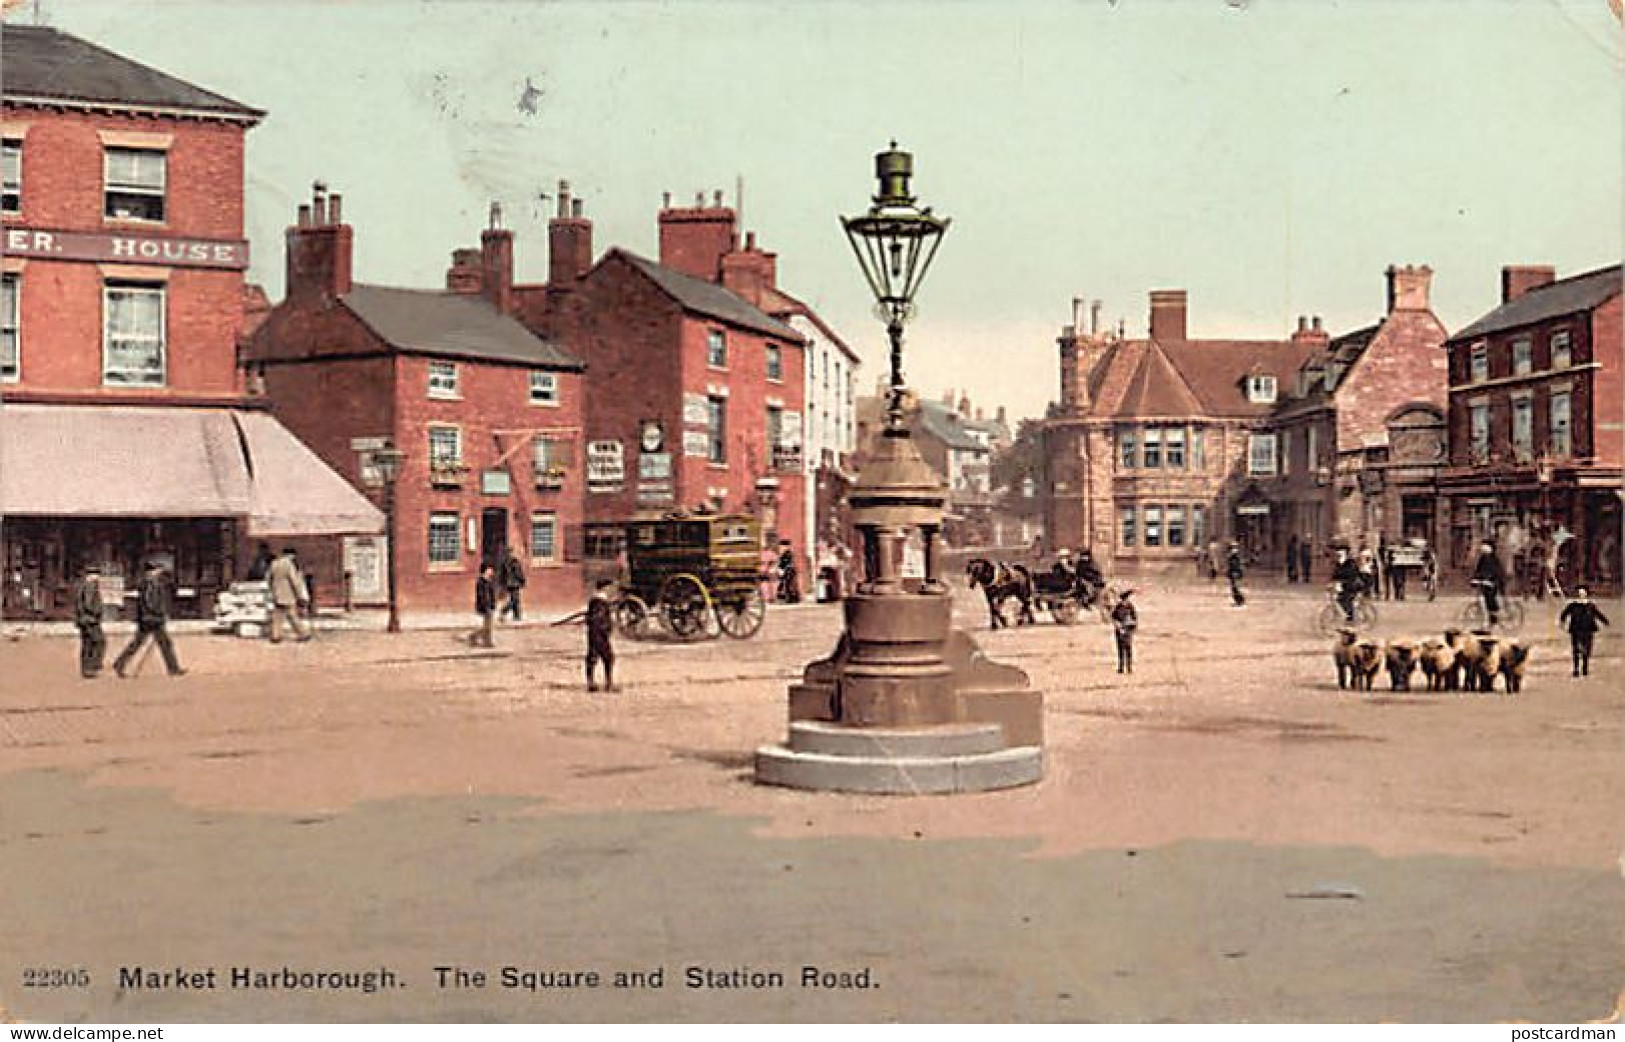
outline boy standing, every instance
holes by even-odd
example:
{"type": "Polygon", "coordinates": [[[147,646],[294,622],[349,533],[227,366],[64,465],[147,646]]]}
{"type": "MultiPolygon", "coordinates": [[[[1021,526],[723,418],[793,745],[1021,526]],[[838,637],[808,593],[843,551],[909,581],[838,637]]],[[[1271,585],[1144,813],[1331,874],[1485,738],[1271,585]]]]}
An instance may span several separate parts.
{"type": "Polygon", "coordinates": [[[598,581],[585,612],[587,647],[585,665],[588,691],[596,691],[595,676],[595,666],[600,660],[603,664],[606,691],[616,691],[613,680],[614,652],[612,643],[613,621],[612,605],[608,591],[614,585],[609,580],[598,581]]]}
{"type": "Polygon", "coordinates": [[[1131,601],[1132,589],[1121,592],[1117,603],[1112,610],[1111,615],[1116,643],[1117,657],[1117,672],[1132,674],[1133,636],[1137,626],[1137,612],[1131,601]]]}
{"type": "Polygon", "coordinates": [[[481,620],[479,627],[470,633],[468,638],[470,645],[494,648],[494,624],[497,607],[497,595],[495,577],[495,567],[487,562],[482,568],[476,584],[475,609],[481,620]]]}
{"type": "Polygon", "coordinates": [[[1582,585],[1575,588],[1575,597],[1561,611],[1558,621],[1559,626],[1565,628],[1570,635],[1573,660],[1573,678],[1589,674],[1589,664],[1594,640],[1599,624],[1608,625],[1610,621],[1590,599],[1588,588],[1582,585]]]}

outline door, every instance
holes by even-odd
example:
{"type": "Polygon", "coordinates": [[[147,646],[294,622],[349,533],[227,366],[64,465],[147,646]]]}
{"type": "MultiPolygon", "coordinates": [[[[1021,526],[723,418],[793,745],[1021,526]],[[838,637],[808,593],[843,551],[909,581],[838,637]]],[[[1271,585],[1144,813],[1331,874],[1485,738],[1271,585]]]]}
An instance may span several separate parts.
{"type": "Polygon", "coordinates": [[[501,563],[508,545],[508,511],[503,508],[484,508],[481,517],[481,563],[495,565],[501,563]]]}

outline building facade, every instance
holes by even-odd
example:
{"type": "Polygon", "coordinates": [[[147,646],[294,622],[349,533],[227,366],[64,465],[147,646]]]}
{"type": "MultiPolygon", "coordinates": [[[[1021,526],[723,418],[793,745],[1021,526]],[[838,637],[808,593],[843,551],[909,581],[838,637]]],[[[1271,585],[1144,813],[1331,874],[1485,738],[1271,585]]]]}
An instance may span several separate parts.
{"type": "Polygon", "coordinates": [[[244,138],[264,114],[51,28],[6,25],[3,30],[4,268],[0,354],[0,509],[5,515],[4,606],[7,617],[63,618],[73,582],[87,566],[100,568],[114,604],[145,561],[162,561],[173,574],[178,615],[208,615],[216,593],[234,578],[252,540],[378,530],[380,516],[271,418],[237,370],[236,348],[245,313],[244,138]]]}
{"type": "Polygon", "coordinates": [[[1490,541],[1514,574],[1528,575],[1530,563],[1554,552],[1565,589],[1581,581],[1614,592],[1620,587],[1622,392],[1621,268],[1617,265],[1559,280],[1551,267],[1523,266],[1503,268],[1500,305],[1449,338],[1448,463],[1438,479],[1445,509],[1447,564],[1469,568],[1477,545],[1490,541]]]}
{"type": "MultiPolygon", "coordinates": [[[[318,187],[286,234],[286,296],[263,318],[244,353],[244,365],[269,396],[276,414],[338,472],[380,506],[387,492],[372,453],[387,446],[405,453],[393,494],[398,602],[406,608],[466,609],[481,565],[499,561],[510,548],[527,570],[526,596],[534,601],[573,602],[582,596],[583,576],[579,555],[568,551],[567,536],[581,527],[589,464],[583,440],[583,365],[574,355],[528,330],[515,316],[512,237],[495,209],[478,249],[456,249],[443,291],[366,285],[353,280],[353,228],[342,220],[341,197],[318,187]]],[[[348,539],[342,565],[357,603],[385,602],[388,544],[380,538],[348,539]]]]}

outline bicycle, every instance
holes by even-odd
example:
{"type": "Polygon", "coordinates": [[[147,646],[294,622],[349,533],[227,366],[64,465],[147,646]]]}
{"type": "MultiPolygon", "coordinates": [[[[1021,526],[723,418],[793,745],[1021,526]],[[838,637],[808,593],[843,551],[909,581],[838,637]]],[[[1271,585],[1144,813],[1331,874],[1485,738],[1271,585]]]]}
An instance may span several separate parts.
{"type": "Polygon", "coordinates": [[[1344,627],[1367,628],[1375,626],[1378,618],[1377,609],[1366,592],[1356,593],[1353,620],[1349,620],[1337,598],[1337,584],[1327,585],[1327,602],[1321,609],[1316,617],[1317,628],[1323,636],[1330,636],[1344,627]]]}
{"type": "Polygon", "coordinates": [[[1484,584],[1482,580],[1474,580],[1474,586],[1479,588],[1472,599],[1463,609],[1460,615],[1460,622],[1465,630],[1484,630],[1492,632],[1519,633],[1523,627],[1526,619],[1526,611],[1522,599],[1516,599],[1503,595],[1500,599],[1496,623],[1490,624],[1482,588],[1484,584]]]}

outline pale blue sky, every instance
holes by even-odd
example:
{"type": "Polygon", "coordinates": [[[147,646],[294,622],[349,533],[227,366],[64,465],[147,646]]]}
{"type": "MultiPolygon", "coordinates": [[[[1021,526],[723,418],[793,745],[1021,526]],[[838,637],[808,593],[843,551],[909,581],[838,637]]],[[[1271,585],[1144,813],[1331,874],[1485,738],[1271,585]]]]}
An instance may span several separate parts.
{"type": "Polygon", "coordinates": [[[521,279],[544,279],[546,204],[534,198],[567,177],[596,223],[596,243],[656,255],[655,215],[664,190],[680,202],[745,179],[744,221],[780,259],[781,284],[816,305],[880,372],[882,335],[835,217],[867,205],[873,153],[893,137],[916,154],[916,192],[955,221],[923,292],[908,344],[908,376],[927,395],[966,385],[977,403],[1034,415],[1057,391],[1054,339],[1076,294],[1104,300],[1103,314],[1143,333],[1150,288],[1188,288],[1193,335],[1284,336],[1300,313],[1321,314],[1335,334],[1378,317],[1388,263],[1430,263],[1439,317],[1457,329],[1494,305],[1502,263],[1554,263],[1565,274],[1621,259],[1621,31],[1605,0],[1110,0],[926,3],[560,3],[39,0],[46,21],[271,113],[249,137],[249,227],[256,278],[280,295],[283,230],[316,177],[345,195],[360,281],[438,287],[452,247],[475,243],[490,200],[501,199],[516,234],[521,279]],[[527,77],[543,91],[535,116],[517,107],[527,77]]]}

